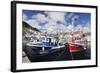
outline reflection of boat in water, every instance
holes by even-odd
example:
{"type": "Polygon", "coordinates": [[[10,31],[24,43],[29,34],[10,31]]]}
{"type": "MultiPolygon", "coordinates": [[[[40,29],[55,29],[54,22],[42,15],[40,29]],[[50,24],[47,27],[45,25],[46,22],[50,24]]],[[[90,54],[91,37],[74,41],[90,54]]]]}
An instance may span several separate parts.
{"type": "Polygon", "coordinates": [[[67,60],[71,60],[72,59],[70,53],[68,49],[66,49],[64,45],[62,46],[55,46],[57,47],[53,46],[55,47],[51,46],[48,46],[44,45],[46,46],[42,45],[33,45],[29,43],[26,45],[26,49],[25,47],[24,51],[26,54],[28,58],[31,62],[35,62],[48,61],[54,61],[67,60]],[[44,47],[44,50],[41,49],[44,47]],[[48,50],[48,48],[49,48],[49,49],[48,50]]]}
{"type": "Polygon", "coordinates": [[[73,60],[77,60],[86,59],[90,59],[91,58],[91,54],[90,51],[91,53],[90,48],[85,49],[83,45],[78,43],[66,43],[67,47],[68,51],[69,50],[73,60]]]}
{"type": "Polygon", "coordinates": [[[72,48],[72,43],[69,47],[68,44],[66,44],[62,46],[55,46],[57,47],[53,46],[55,47],[51,46],[37,45],[29,44],[29,42],[26,46],[26,49],[25,47],[24,51],[26,54],[28,58],[31,62],[35,62],[50,61],[63,61],[67,60],[65,61],[70,60],[79,60],[90,59],[90,52],[89,54],[90,50],[89,49],[83,50],[80,51],[81,47],[81,45],[80,47],[77,43],[77,47],[76,49],[76,44],[75,43],[73,47],[72,48]],[[71,48],[73,50],[75,50],[74,52],[71,52],[71,48]],[[77,51],[76,51],[77,50],[78,46],[80,49],[77,51]],[[44,47],[44,50],[42,50],[42,47],[44,47]]]}
{"type": "Polygon", "coordinates": [[[76,43],[67,43],[68,47],[68,48],[70,51],[71,52],[79,52],[84,51],[84,46],[82,44],[76,43]]]}

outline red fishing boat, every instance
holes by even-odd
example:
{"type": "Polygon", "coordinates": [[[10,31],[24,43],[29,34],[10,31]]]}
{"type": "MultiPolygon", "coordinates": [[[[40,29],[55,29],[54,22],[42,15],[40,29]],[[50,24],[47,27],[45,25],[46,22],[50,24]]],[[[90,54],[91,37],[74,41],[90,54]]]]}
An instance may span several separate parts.
{"type": "Polygon", "coordinates": [[[81,35],[76,36],[76,35],[72,37],[72,42],[65,43],[67,44],[67,48],[70,52],[72,60],[75,60],[83,58],[85,49],[83,48],[85,48],[84,43],[83,37],[79,36],[81,35]]]}
{"type": "Polygon", "coordinates": [[[80,52],[84,51],[84,41],[82,37],[83,36],[78,35],[74,35],[72,38],[72,42],[68,42],[67,45],[68,43],[68,48],[70,52],[80,52]]]}
{"type": "Polygon", "coordinates": [[[66,43],[68,44],[68,48],[70,52],[80,52],[84,51],[84,46],[82,44],[76,43],[66,43]]]}

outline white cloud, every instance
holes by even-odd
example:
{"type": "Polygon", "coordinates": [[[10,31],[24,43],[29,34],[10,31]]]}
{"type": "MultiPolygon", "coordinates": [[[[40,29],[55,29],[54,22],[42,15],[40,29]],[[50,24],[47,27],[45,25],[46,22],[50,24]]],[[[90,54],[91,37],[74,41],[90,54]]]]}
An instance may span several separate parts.
{"type": "Polygon", "coordinates": [[[62,24],[59,24],[58,27],[58,31],[61,32],[66,32],[67,28],[67,26],[62,24]]]}
{"type": "Polygon", "coordinates": [[[87,22],[85,26],[83,27],[83,31],[84,33],[91,32],[91,26],[90,22],[87,22]]]}
{"type": "Polygon", "coordinates": [[[38,22],[43,23],[47,22],[48,21],[48,17],[47,17],[43,14],[39,13],[37,14],[32,16],[32,18],[37,20],[38,22]]]}
{"type": "Polygon", "coordinates": [[[41,29],[41,25],[40,27],[39,24],[36,20],[31,19],[27,21],[26,22],[33,27],[40,29],[41,29]]]}
{"type": "Polygon", "coordinates": [[[73,25],[69,24],[66,29],[68,29],[65,31],[69,32],[73,32],[75,28],[73,25]]]}
{"type": "Polygon", "coordinates": [[[81,24],[80,24],[76,26],[74,31],[83,31],[83,28],[81,24]]]}
{"type": "Polygon", "coordinates": [[[86,24],[86,25],[90,30],[91,28],[91,24],[89,20],[86,24]]]}
{"type": "Polygon", "coordinates": [[[70,23],[67,27],[67,32],[72,32],[83,31],[83,28],[81,24],[80,24],[76,26],[75,26],[71,24],[70,23]]]}
{"type": "Polygon", "coordinates": [[[74,32],[75,31],[84,31],[82,32],[86,33],[91,31],[90,26],[91,25],[87,23],[87,24],[84,25],[86,26],[82,26],[82,24],[80,24],[73,28],[75,28],[74,32]]]}
{"type": "Polygon", "coordinates": [[[58,24],[55,22],[50,22],[46,24],[45,25],[44,27],[49,34],[56,34],[61,32],[65,32],[66,30],[66,26],[63,24],[58,24]]]}
{"type": "Polygon", "coordinates": [[[25,14],[23,14],[23,21],[29,24],[29,25],[33,27],[37,27],[38,23],[36,20],[30,19],[28,21],[28,16],[25,14]]]}
{"type": "Polygon", "coordinates": [[[22,19],[23,17],[23,21],[24,21],[28,20],[28,16],[25,14],[24,13],[22,19]]]}
{"type": "Polygon", "coordinates": [[[79,24],[76,26],[75,26],[71,24],[70,23],[67,27],[67,32],[72,32],[83,31],[84,33],[91,32],[91,25],[89,20],[86,24],[79,24]]]}
{"type": "Polygon", "coordinates": [[[84,27],[83,30],[84,33],[90,32],[90,28],[88,27],[84,27]]]}
{"type": "Polygon", "coordinates": [[[65,14],[67,13],[63,12],[45,12],[48,16],[49,20],[50,18],[51,20],[56,22],[59,21],[63,23],[66,23],[65,18],[65,14]]]}
{"type": "Polygon", "coordinates": [[[57,23],[55,22],[47,22],[49,23],[45,24],[44,29],[46,29],[47,33],[51,34],[52,32],[54,34],[58,32],[56,32],[57,26],[56,27],[57,23]]]}

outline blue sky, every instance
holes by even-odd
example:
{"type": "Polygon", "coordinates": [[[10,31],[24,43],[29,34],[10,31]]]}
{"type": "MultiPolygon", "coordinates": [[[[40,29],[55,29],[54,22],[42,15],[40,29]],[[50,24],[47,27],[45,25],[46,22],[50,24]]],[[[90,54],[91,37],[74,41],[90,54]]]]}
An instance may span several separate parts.
{"type": "Polygon", "coordinates": [[[91,20],[90,22],[91,18],[91,14],[89,13],[84,13],[70,12],[61,12],[47,11],[42,11],[28,10],[23,10],[23,21],[27,22],[28,23],[32,26],[37,27],[39,29],[44,29],[50,33],[49,31],[52,31],[50,32],[55,31],[57,31],[53,29],[57,29],[56,28],[60,30],[58,31],[62,30],[61,31],[65,31],[67,28],[68,27],[71,25],[72,25],[72,19],[75,19],[76,16],[76,20],[73,21],[74,24],[73,29],[77,27],[81,27],[79,28],[84,27],[88,27],[89,30],[91,28],[89,27],[91,23],[90,24],[91,20]],[[51,29],[46,29],[49,27],[51,29]],[[61,28],[62,26],[62,29],[61,28]]]}

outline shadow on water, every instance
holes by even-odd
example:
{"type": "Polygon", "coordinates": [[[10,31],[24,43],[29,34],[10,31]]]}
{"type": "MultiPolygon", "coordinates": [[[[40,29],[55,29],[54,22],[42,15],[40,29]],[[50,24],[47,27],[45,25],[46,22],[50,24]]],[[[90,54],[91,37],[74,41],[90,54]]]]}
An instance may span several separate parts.
{"type": "Polygon", "coordinates": [[[74,60],[78,60],[91,59],[91,50],[92,49],[88,48],[86,50],[79,52],[75,52],[71,53],[68,48],[68,45],[65,45],[65,47],[58,49],[49,49],[41,52],[41,49],[36,47],[27,47],[23,50],[26,54],[26,55],[30,61],[31,62],[44,62],[47,61],[45,62],[50,61],[61,61],[74,60]]]}
{"type": "Polygon", "coordinates": [[[82,52],[78,52],[72,53],[73,57],[73,60],[82,60],[91,59],[91,50],[92,49],[88,48],[82,52]]]}

